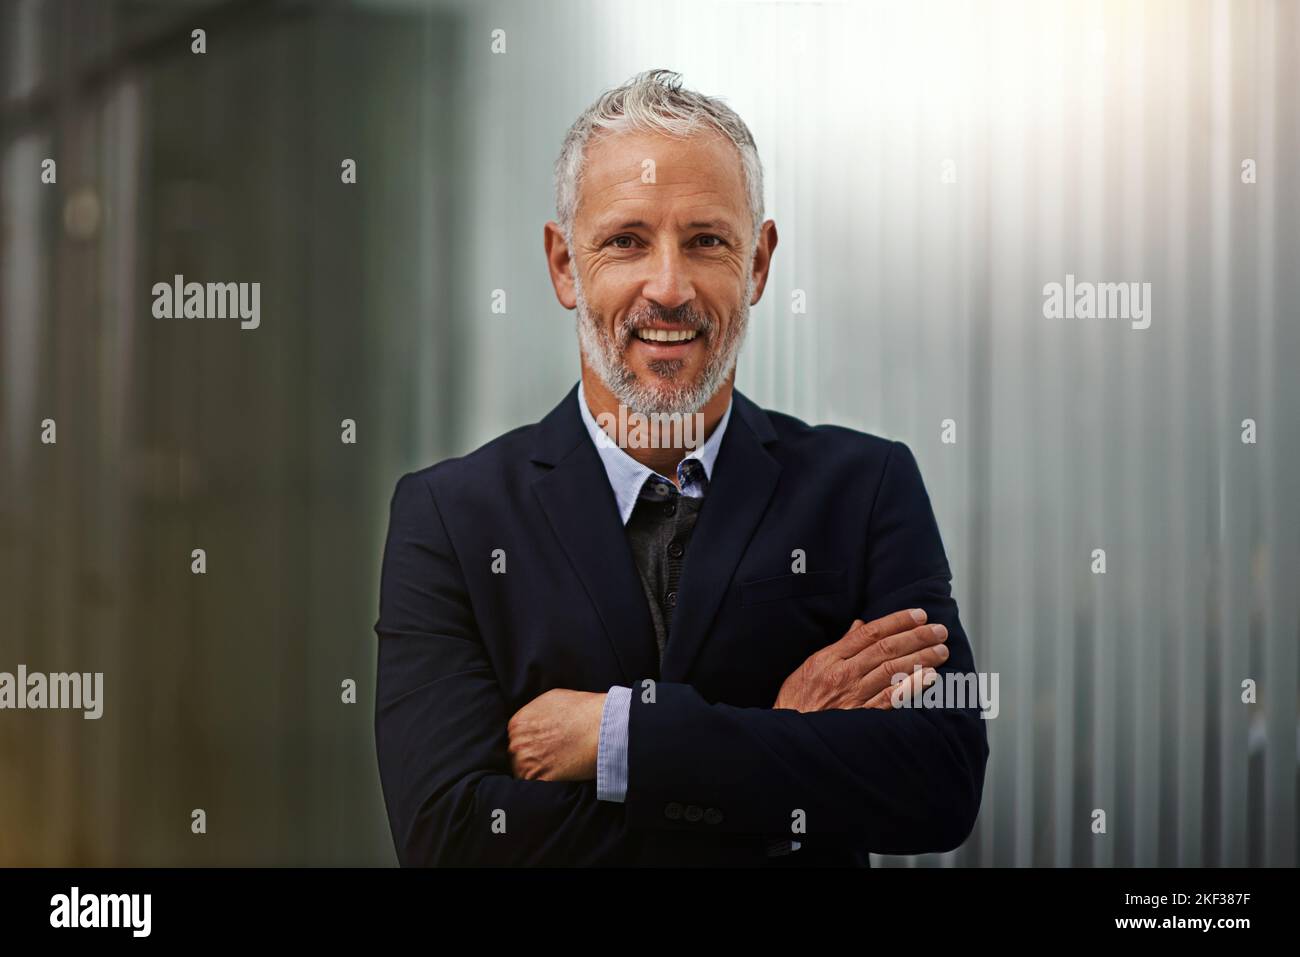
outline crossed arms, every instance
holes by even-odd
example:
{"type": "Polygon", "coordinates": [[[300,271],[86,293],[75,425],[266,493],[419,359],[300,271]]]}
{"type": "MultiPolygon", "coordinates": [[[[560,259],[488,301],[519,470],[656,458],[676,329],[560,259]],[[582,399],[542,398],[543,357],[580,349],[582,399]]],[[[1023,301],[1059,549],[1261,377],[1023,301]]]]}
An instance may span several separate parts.
{"type": "Polygon", "coordinates": [[[695,822],[664,817],[664,803],[689,799],[726,811],[709,833],[788,834],[794,810],[803,811],[809,838],[822,835],[880,853],[918,853],[952,849],[968,836],[978,812],[988,746],[983,722],[975,708],[890,709],[889,678],[911,670],[912,659],[941,673],[974,671],[973,658],[950,592],[950,574],[928,498],[910,450],[895,442],[875,494],[867,536],[869,574],[862,616],[842,639],[815,655],[787,679],[773,708],[744,708],[706,701],[690,684],[656,681],[653,703],[634,684],[629,717],[629,779],[625,804],[597,800],[593,754],[602,695],[579,694],[570,722],[557,724],[544,699],[563,698],[553,690],[509,714],[476,626],[463,577],[431,486],[425,475],[405,475],[394,492],[381,591],[375,739],[381,778],[399,861],[402,865],[595,865],[621,862],[630,839],[654,830],[699,830],[695,822]],[[923,610],[927,624],[910,620],[909,609],[923,610]],[[948,634],[942,642],[930,626],[941,624],[948,634]]]}

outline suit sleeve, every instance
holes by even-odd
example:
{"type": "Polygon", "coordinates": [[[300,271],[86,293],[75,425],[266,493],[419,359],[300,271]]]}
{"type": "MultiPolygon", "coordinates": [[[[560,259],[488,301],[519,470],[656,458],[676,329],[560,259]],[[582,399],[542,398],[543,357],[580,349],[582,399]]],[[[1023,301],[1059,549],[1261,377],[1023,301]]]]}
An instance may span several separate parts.
{"type": "Polygon", "coordinates": [[[476,626],[464,579],[429,484],[422,474],[403,475],[393,495],[381,580],[375,724],[375,738],[382,789],[399,863],[403,866],[601,865],[622,863],[628,835],[623,805],[597,800],[595,782],[525,781],[511,776],[507,728],[510,715],[476,626]]]}
{"type": "MultiPolygon", "coordinates": [[[[629,779],[625,805],[630,827],[792,834],[792,824],[801,820],[808,845],[823,841],[888,854],[939,852],[958,847],[972,831],[979,809],[989,744],[977,699],[962,707],[898,709],[841,709],[810,713],[709,703],[688,684],[657,682],[651,696],[639,681],[633,689],[629,726],[629,779]],[[691,820],[680,812],[683,805],[708,806],[714,813],[691,820]]],[[[867,535],[867,579],[861,616],[866,621],[909,606],[925,608],[929,621],[947,626],[950,658],[937,670],[941,676],[974,672],[973,655],[950,590],[951,575],[934,515],[914,457],[905,445],[892,443],[874,497],[867,535]]]]}

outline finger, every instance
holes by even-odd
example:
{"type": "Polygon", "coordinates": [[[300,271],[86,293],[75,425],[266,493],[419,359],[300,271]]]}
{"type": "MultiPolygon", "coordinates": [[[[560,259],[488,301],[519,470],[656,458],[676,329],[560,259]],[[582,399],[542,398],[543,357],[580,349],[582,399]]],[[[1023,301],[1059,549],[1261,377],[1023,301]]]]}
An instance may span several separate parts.
{"type": "Polygon", "coordinates": [[[829,647],[840,657],[847,659],[853,657],[866,648],[885,637],[911,629],[926,621],[926,613],[922,608],[904,610],[864,623],[857,620],[844,636],[829,647]]]}
{"type": "Polygon", "coordinates": [[[887,636],[867,647],[849,660],[850,667],[856,674],[867,674],[883,663],[901,659],[924,648],[941,644],[947,640],[948,632],[944,625],[938,623],[921,625],[899,634],[887,636]]]}
{"type": "Polygon", "coordinates": [[[894,709],[896,700],[900,706],[914,701],[922,689],[930,687],[938,678],[937,672],[931,668],[919,671],[915,671],[897,685],[884,689],[877,694],[863,706],[885,710],[894,709]]]}
{"type": "Polygon", "coordinates": [[[889,693],[886,697],[889,709],[900,707],[909,707],[920,703],[923,690],[933,684],[937,677],[937,672],[932,669],[926,669],[916,668],[901,684],[901,692],[891,688],[889,693]]]}
{"type": "Polygon", "coordinates": [[[949,653],[945,644],[937,644],[899,658],[886,661],[863,678],[860,694],[864,701],[872,698],[880,691],[891,687],[891,680],[896,675],[911,675],[918,666],[922,669],[939,667],[947,660],[949,653]]]}

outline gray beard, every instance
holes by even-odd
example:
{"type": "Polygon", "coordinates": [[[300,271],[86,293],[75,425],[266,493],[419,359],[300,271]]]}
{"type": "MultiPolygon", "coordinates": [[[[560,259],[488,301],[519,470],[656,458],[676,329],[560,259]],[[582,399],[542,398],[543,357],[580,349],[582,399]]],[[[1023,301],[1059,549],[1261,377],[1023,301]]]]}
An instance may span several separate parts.
{"type": "Polygon", "coordinates": [[[724,340],[719,341],[717,325],[688,304],[679,311],[653,307],[636,311],[626,316],[612,337],[604,322],[590,314],[575,268],[574,275],[578,334],[582,353],[588,364],[621,405],[641,415],[694,413],[701,410],[734,371],[746,329],[755,282],[750,270],[742,304],[728,324],[724,340]],[[643,382],[623,358],[635,330],[656,321],[684,322],[704,334],[709,352],[704,368],[695,382],[682,382],[682,362],[678,360],[654,361],[649,365],[655,381],[643,382]]]}

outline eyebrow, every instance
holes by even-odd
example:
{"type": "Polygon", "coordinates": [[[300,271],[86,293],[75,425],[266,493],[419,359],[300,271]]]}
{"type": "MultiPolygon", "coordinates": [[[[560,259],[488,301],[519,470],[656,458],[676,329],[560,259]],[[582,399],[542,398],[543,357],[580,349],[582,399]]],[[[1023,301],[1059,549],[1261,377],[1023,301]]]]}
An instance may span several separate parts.
{"type": "MultiPolygon", "coordinates": [[[[686,224],[686,229],[710,229],[731,236],[735,236],[735,231],[727,222],[719,220],[696,220],[686,224]]],[[[639,219],[625,221],[621,223],[601,227],[596,231],[600,233],[630,229],[650,229],[648,222],[639,219]]]]}
{"type": "Polygon", "coordinates": [[[687,229],[710,229],[730,235],[734,232],[729,224],[720,220],[706,220],[704,221],[694,221],[687,224],[687,229]]]}

